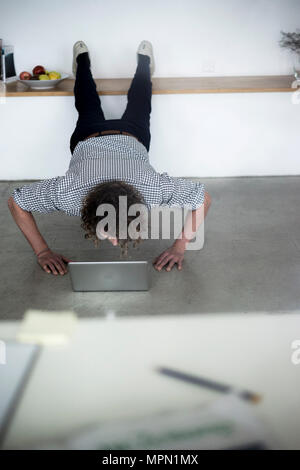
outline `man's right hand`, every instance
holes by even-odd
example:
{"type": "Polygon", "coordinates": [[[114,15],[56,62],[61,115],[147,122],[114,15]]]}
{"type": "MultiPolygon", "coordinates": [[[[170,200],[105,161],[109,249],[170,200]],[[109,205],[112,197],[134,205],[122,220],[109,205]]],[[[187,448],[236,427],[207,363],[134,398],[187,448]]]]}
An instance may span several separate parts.
{"type": "Polygon", "coordinates": [[[67,263],[71,261],[66,258],[62,255],[53,252],[48,248],[45,240],[42,236],[38,228],[35,220],[31,212],[24,210],[16,204],[12,196],[8,200],[8,207],[16,223],[30,244],[37,257],[37,261],[43,270],[48,273],[64,275],[67,271],[67,263]]]}
{"type": "Polygon", "coordinates": [[[67,271],[66,264],[71,261],[64,256],[60,254],[55,253],[49,249],[37,256],[37,260],[42,269],[48,273],[64,275],[67,271]]]}

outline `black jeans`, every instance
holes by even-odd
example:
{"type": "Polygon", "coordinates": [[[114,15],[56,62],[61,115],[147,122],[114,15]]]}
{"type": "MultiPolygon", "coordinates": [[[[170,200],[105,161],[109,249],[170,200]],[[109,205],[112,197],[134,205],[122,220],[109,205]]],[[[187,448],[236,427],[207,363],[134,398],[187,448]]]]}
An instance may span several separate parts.
{"type": "Polygon", "coordinates": [[[152,86],[150,71],[150,59],[147,55],[138,54],[138,63],[136,71],[127,95],[128,102],[125,112],[120,119],[114,119],[106,120],[101,106],[101,102],[91,73],[88,53],[82,53],[77,58],[77,71],[74,89],[75,101],[75,106],[79,114],[78,120],[70,141],[70,148],[72,155],[78,142],[82,140],[86,137],[96,132],[106,130],[119,130],[128,132],[139,138],[149,152],[151,135],[150,132],[150,118],[151,108],[152,86]]]}

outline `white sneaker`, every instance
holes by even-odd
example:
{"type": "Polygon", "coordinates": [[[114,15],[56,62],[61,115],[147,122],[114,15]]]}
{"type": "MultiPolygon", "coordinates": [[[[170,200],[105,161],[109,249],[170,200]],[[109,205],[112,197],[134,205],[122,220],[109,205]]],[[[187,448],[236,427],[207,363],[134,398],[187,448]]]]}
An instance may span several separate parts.
{"type": "Polygon", "coordinates": [[[153,75],[155,68],[154,57],[153,52],[153,48],[151,42],[144,40],[140,43],[140,44],[137,51],[137,61],[138,59],[138,54],[141,54],[146,55],[150,57],[150,70],[151,76],[153,75]]]}
{"type": "Polygon", "coordinates": [[[86,52],[90,52],[89,51],[86,45],[83,41],[78,41],[74,44],[73,49],[73,61],[72,70],[75,78],[76,76],[77,66],[77,62],[76,60],[79,54],[86,52]]]}

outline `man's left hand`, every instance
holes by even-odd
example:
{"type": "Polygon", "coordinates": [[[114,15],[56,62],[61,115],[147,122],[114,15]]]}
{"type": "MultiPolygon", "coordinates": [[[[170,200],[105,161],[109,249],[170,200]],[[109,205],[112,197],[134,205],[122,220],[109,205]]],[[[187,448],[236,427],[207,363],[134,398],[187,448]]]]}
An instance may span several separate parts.
{"type": "Polygon", "coordinates": [[[176,241],[171,247],[166,250],[156,258],[155,258],[153,262],[154,268],[160,271],[165,267],[166,271],[170,271],[177,262],[177,270],[181,270],[184,257],[185,244],[178,241],[176,241]]]}

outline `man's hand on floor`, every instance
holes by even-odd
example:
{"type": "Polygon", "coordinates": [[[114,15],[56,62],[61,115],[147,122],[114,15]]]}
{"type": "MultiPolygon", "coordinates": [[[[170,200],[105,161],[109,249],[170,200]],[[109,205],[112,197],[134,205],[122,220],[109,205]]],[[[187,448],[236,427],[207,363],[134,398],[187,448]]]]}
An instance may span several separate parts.
{"type": "Polygon", "coordinates": [[[153,261],[154,268],[160,271],[165,267],[166,271],[170,271],[176,263],[178,270],[181,270],[184,257],[185,245],[178,240],[170,247],[166,250],[153,261]]]}
{"type": "Polygon", "coordinates": [[[59,274],[63,276],[66,272],[67,274],[67,269],[66,264],[71,261],[62,255],[55,253],[49,249],[48,251],[44,252],[39,256],[37,258],[38,263],[42,268],[42,269],[48,273],[51,273],[55,275],[59,274]]]}

